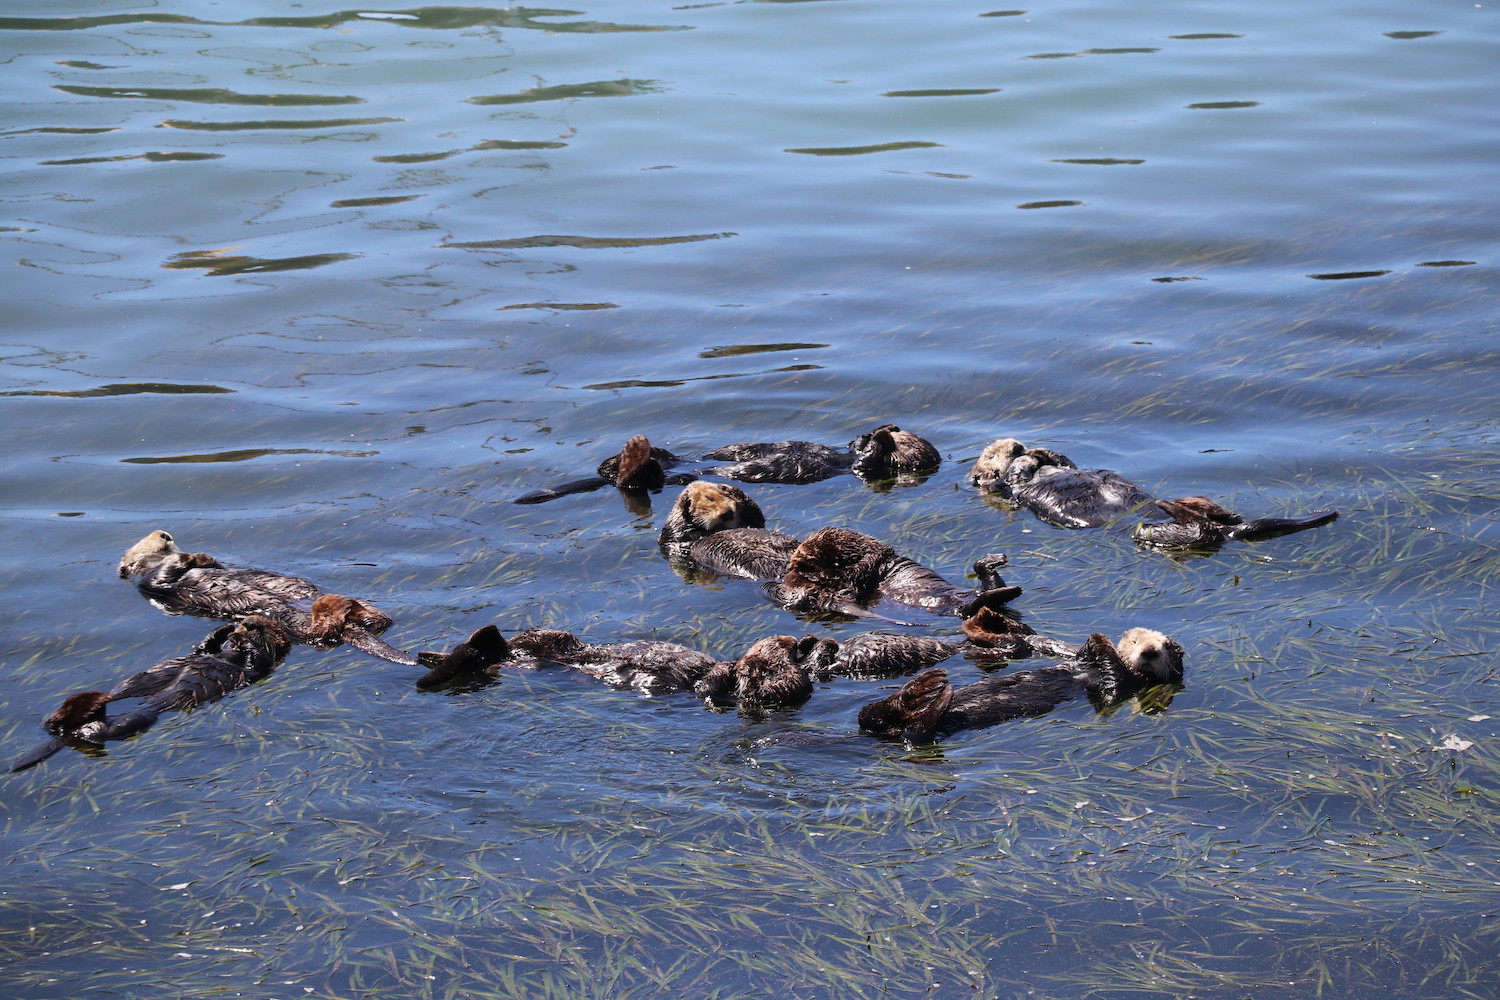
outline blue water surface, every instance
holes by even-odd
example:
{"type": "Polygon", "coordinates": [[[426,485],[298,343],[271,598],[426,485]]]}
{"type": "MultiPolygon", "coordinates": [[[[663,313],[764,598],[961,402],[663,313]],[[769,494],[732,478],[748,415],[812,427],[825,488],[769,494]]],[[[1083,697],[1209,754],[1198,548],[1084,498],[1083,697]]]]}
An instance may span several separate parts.
{"type": "Polygon", "coordinates": [[[1473,3],[1055,2],[1023,9],[882,0],[343,9],[309,3],[4,4],[6,271],[0,403],[5,429],[1,740],[18,757],[60,700],[187,651],[211,626],[158,613],[115,575],[120,552],[155,527],[223,560],[295,573],[384,607],[403,648],[443,649],[483,625],[567,628],[594,642],[669,638],[729,659],[763,635],[864,631],[868,623],[796,621],[743,581],[685,584],[660,557],[655,539],[675,487],[637,514],[612,490],[516,506],[525,491],[586,475],[634,433],[689,457],[732,441],[807,439],[840,445],[885,422],[923,434],[945,458],[931,478],[878,490],[845,475],[812,486],[747,486],[781,531],[855,526],[959,581],[976,555],[1004,550],[1027,623],[1071,641],[1141,625],[1171,633],[1187,650],[1187,686],[1170,703],[1097,714],[1084,705],[916,749],[858,733],[857,708],[900,682],[834,681],[800,709],[754,718],[706,711],[691,695],[639,698],[567,671],[505,672],[489,687],[418,692],[412,670],[343,650],[298,649],[270,679],[93,756],[69,751],[3,781],[0,979],[13,997],[180,996],[1250,997],[1489,996],[1497,979],[1496,518],[1497,42],[1496,9],[1473,3]],[[1065,532],[970,489],[967,468],[988,442],[1005,435],[1124,473],[1158,496],[1208,495],[1249,516],[1339,509],[1330,527],[1192,559],[1138,550],[1125,530],[1065,532]]]}

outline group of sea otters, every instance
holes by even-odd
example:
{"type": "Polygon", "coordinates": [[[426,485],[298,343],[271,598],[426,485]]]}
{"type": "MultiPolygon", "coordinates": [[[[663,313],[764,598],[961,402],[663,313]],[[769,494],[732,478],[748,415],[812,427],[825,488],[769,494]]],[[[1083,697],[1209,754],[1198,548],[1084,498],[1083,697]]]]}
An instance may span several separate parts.
{"type": "MultiPolygon", "coordinates": [[[[961,620],[960,633],[948,639],[878,631],[845,637],[777,635],[757,641],[736,659],[724,661],[675,643],[651,640],[594,644],[562,630],[532,629],[505,638],[490,624],[446,652],[404,652],[379,638],[393,620],[366,602],[323,592],[308,580],[267,570],[227,567],[210,555],[182,551],[168,532],[155,529],[125,552],[118,571],[165,612],[225,620],[187,655],[165,660],[104,691],[75,693],[43,721],[50,738],[12,764],[12,772],[30,768],[66,746],[89,750],[142,733],[163,714],[213,702],[272,673],[296,643],[326,649],[346,643],[374,656],[426,670],[415,682],[423,690],[469,684],[507,668],[573,667],[614,687],[657,695],[691,691],[710,707],[754,714],[800,704],[832,678],[887,679],[914,674],[900,689],[860,709],[859,727],[877,736],[924,744],[956,731],[1043,713],[1082,696],[1103,712],[1153,687],[1181,685],[1184,653],[1178,643],[1157,631],[1132,627],[1117,644],[1096,633],[1079,647],[1035,632],[1007,607],[1022,593],[999,577],[1004,555],[985,555],[973,564],[978,589],[962,588],[875,538],[843,527],[824,527],[801,539],[767,528],[760,506],[739,487],[666,470],[687,461],[635,437],[598,467],[598,476],[526,494],[516,503],[537,503],[608,486],[618,487],[632,511],[649,510],[649,495],[671,484],[683,485],[659,535],[660,548],[674,569],[689,580],[708,574],[760,581],[772,602],[798,615],[872,618],[892,624],[910,624],[872,610],[881,601],[961,620]],[[992,671],[973,683],[954,688],[940,662],[959,654],[992,671]],[[1055,666],[999,673],[1007,661],[1036,657],[1059,660],[1055,666]]],[[[1257,540],[1327,524],[1337,512],[1246,521],[1205,497],[1156,500],[1114,471],[1078,468],[1062,454],[1005,438],[988,446],[972,467],[971,483],[1063,528],[1096,527],[1140,516],[1132,536],[1145,547],[1212,551],[1232,539],[1257,540]]],[[[936,448],[916,435],[889,424],[856,438],[846,449],[802,441],[733,444],[707,453],[701,474],[753,483],[812,483],[850,472],[872,486],[932,474],[942,461],[936,448]]]]}

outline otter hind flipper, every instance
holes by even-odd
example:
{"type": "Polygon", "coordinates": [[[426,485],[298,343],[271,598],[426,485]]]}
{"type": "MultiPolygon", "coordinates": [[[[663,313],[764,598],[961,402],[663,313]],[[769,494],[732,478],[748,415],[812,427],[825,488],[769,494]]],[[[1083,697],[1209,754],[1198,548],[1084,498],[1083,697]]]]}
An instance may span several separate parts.
{"type": "Polygon", "coordinates": [[[892,737],[899,736],[908,742],[916,744],[930,742],[937,730],[943,713],[951,706],[953,691],[946,669],[940,667],[926,670],[907,682],[896,692],[884,699],[866,705],[859,711],[858,722],[861,729],[883,736],[892,737]]]}

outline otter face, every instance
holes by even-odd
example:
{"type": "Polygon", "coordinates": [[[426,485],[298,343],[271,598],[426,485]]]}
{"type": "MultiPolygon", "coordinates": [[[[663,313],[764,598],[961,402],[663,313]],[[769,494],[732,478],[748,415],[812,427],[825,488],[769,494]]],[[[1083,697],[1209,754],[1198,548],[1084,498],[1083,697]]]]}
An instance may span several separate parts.
{"type": "Polygon", "coordinates": [[[743,527],[764,528],[765,520],[760,508],[745,492],[731,485],[698,480],[688,484],[674,503],[659,538],[661,544],[692,541],[717,532],[743,527]]]}
{"type": "Polygon", "coordinates": [[[167,556],[181,552],[168,532],[158,529],[149,533],[124,553],[119,565],[119,576],[123,579],[141,573],[145,573],[167,556]]]}
{"type": "Polygon", "coordinates": [[[977,460],[971,471],[970,480],[974,485],[987,490],[993,489],[1005,480],[1007,472],[1012,462],[1025,453],[1025,447],[1017,439],[1005,438],[996,441],[986,447],[977,460]]]}
{"type": "Polygon", "coordinates": [[[1159,632],[1143,628],[1133,628],[1124,633],[1117,648],[1120,657],[1131,670],[1151,681],[1159,683],[1177,683],[1182,680],[1184,651],[1176,641],[1159,632]]]}

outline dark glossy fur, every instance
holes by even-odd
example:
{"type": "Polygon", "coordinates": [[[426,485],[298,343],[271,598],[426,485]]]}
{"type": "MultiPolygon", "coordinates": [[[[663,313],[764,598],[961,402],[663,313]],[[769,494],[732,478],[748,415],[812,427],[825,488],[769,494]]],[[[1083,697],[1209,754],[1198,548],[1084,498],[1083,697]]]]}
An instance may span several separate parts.
{"type": "Polygon", "coordinates": [[[124,739],[145,731],[165,712],[182,711],[215,701],[268,675],[280,664],[292,644],[278,624],[269,618],[250,616],[235,625],[223,625],[187,656],[167,660],[127,678],[109,692],[84,692],[68,697],[60,708],[43,722],[53,738],[12,764],[12,772],[33,766],[67,745],[97,746],[107,741],[124,739]],[[143,699],[133,711],[113,716],[106,715],[106,707],[113,701],[143,699]]]}
{"type": "Polygon", "coordinates": [[[1338,511],[1325,511],[1294,518],[1269,517],[1245,521],[1238,515],[1205,497],[1186,497],[1170,501],[1158,500],[1154,505],[1173,519],[1167,523],[1141,523],[1134,528],[1133,537],[1141,545],[1156,548],[1214,550],[1231,540],[1258,541],[1300,531],[1330,523],[1338,517],[1338,511]]]}
{"type": "Polygon", "coordinates": [[[845,472],[852,472],[866,482],[887,481],[904,475],[930,473],[941,465],[941,455],[931,443],[894,425],[885,425],[854,439],[845,450],[807,441],[730,444],[705,454],[707,460],[732,463],[707,469],[705,473],[750,482],[804,484],[821,481],[845,472]]]}
{"type": "Polygon", "coordinates": [[[377,638],[393,623],[390,617],[373,606],[341,595],[324,594],[311,580],[259,569],[226,567],[208,554],[181,552],[168,532],[156,529],[127,551],[119,564],[120,577],[133,580],[145,598],[168,613],[235,620],[255,614],[275,619],[293,643],[302,643],[325,649],[346,643],[377,657],[408,665],[417,665],[417,659],[377,638]]]}
{"type": "Polygon", "coordinates": [[[850,470],[854,457],[848,452],[826,445],[805,441],[783,441],[759,443],[738,443],[717,448],[705,454],[706,460],[731,463],[707,468],[704,473],[753,483],[807,484],[821,481],[850,470]]]}
{"type": "Polygon", "coordinates": [[[859,714],[859,728],[883,737],[899,738],[918,745],[964,729],[992,726],[1011,719],[1045,714],[1061,704],[1086,696],[1098,710],[1114,706],[1149,686],[1180,683],[1182,675],[1182,649],[1173,640],[1149,630],[1135,628],[1124,635],[1118,648],[1101,634],[1093,634],[1074,660],[1054,667],[991,674],[974,683],[956,689],[949,683],[947,671],[940,667],[920,673],[892,695],[863,707],[859,714]]]}
{"type": "Polygon", "coordinates": [[[642,640],[605,644],[588,644],[570,633],[558,630],[530,630],[511,637],[510,646],[541,664],[552,663],[566,665],[582,671],[617,689],[633,689],[651,695],[690,690],[717,662],[708,655],[675,643],[653,640],[642,640]]]}
{"type": "MultiPolygon", "coordinates": [[[[933,570],[899,554],[884,542],[846,528],[823,528],[809,536],[793,551],[781,582],[768,585],[767,592],[776,603],[796,613],[862,615],[871,604],[883,597],[939,614],[965,613],[981,593],[954,586],[933,570]]],[[[1004,556],[990,556],[975,564],[986,596],[999,605],[1020,595],[1020,588],[1006,587],[994,569],[1004,563],[1004,556]]]]}

